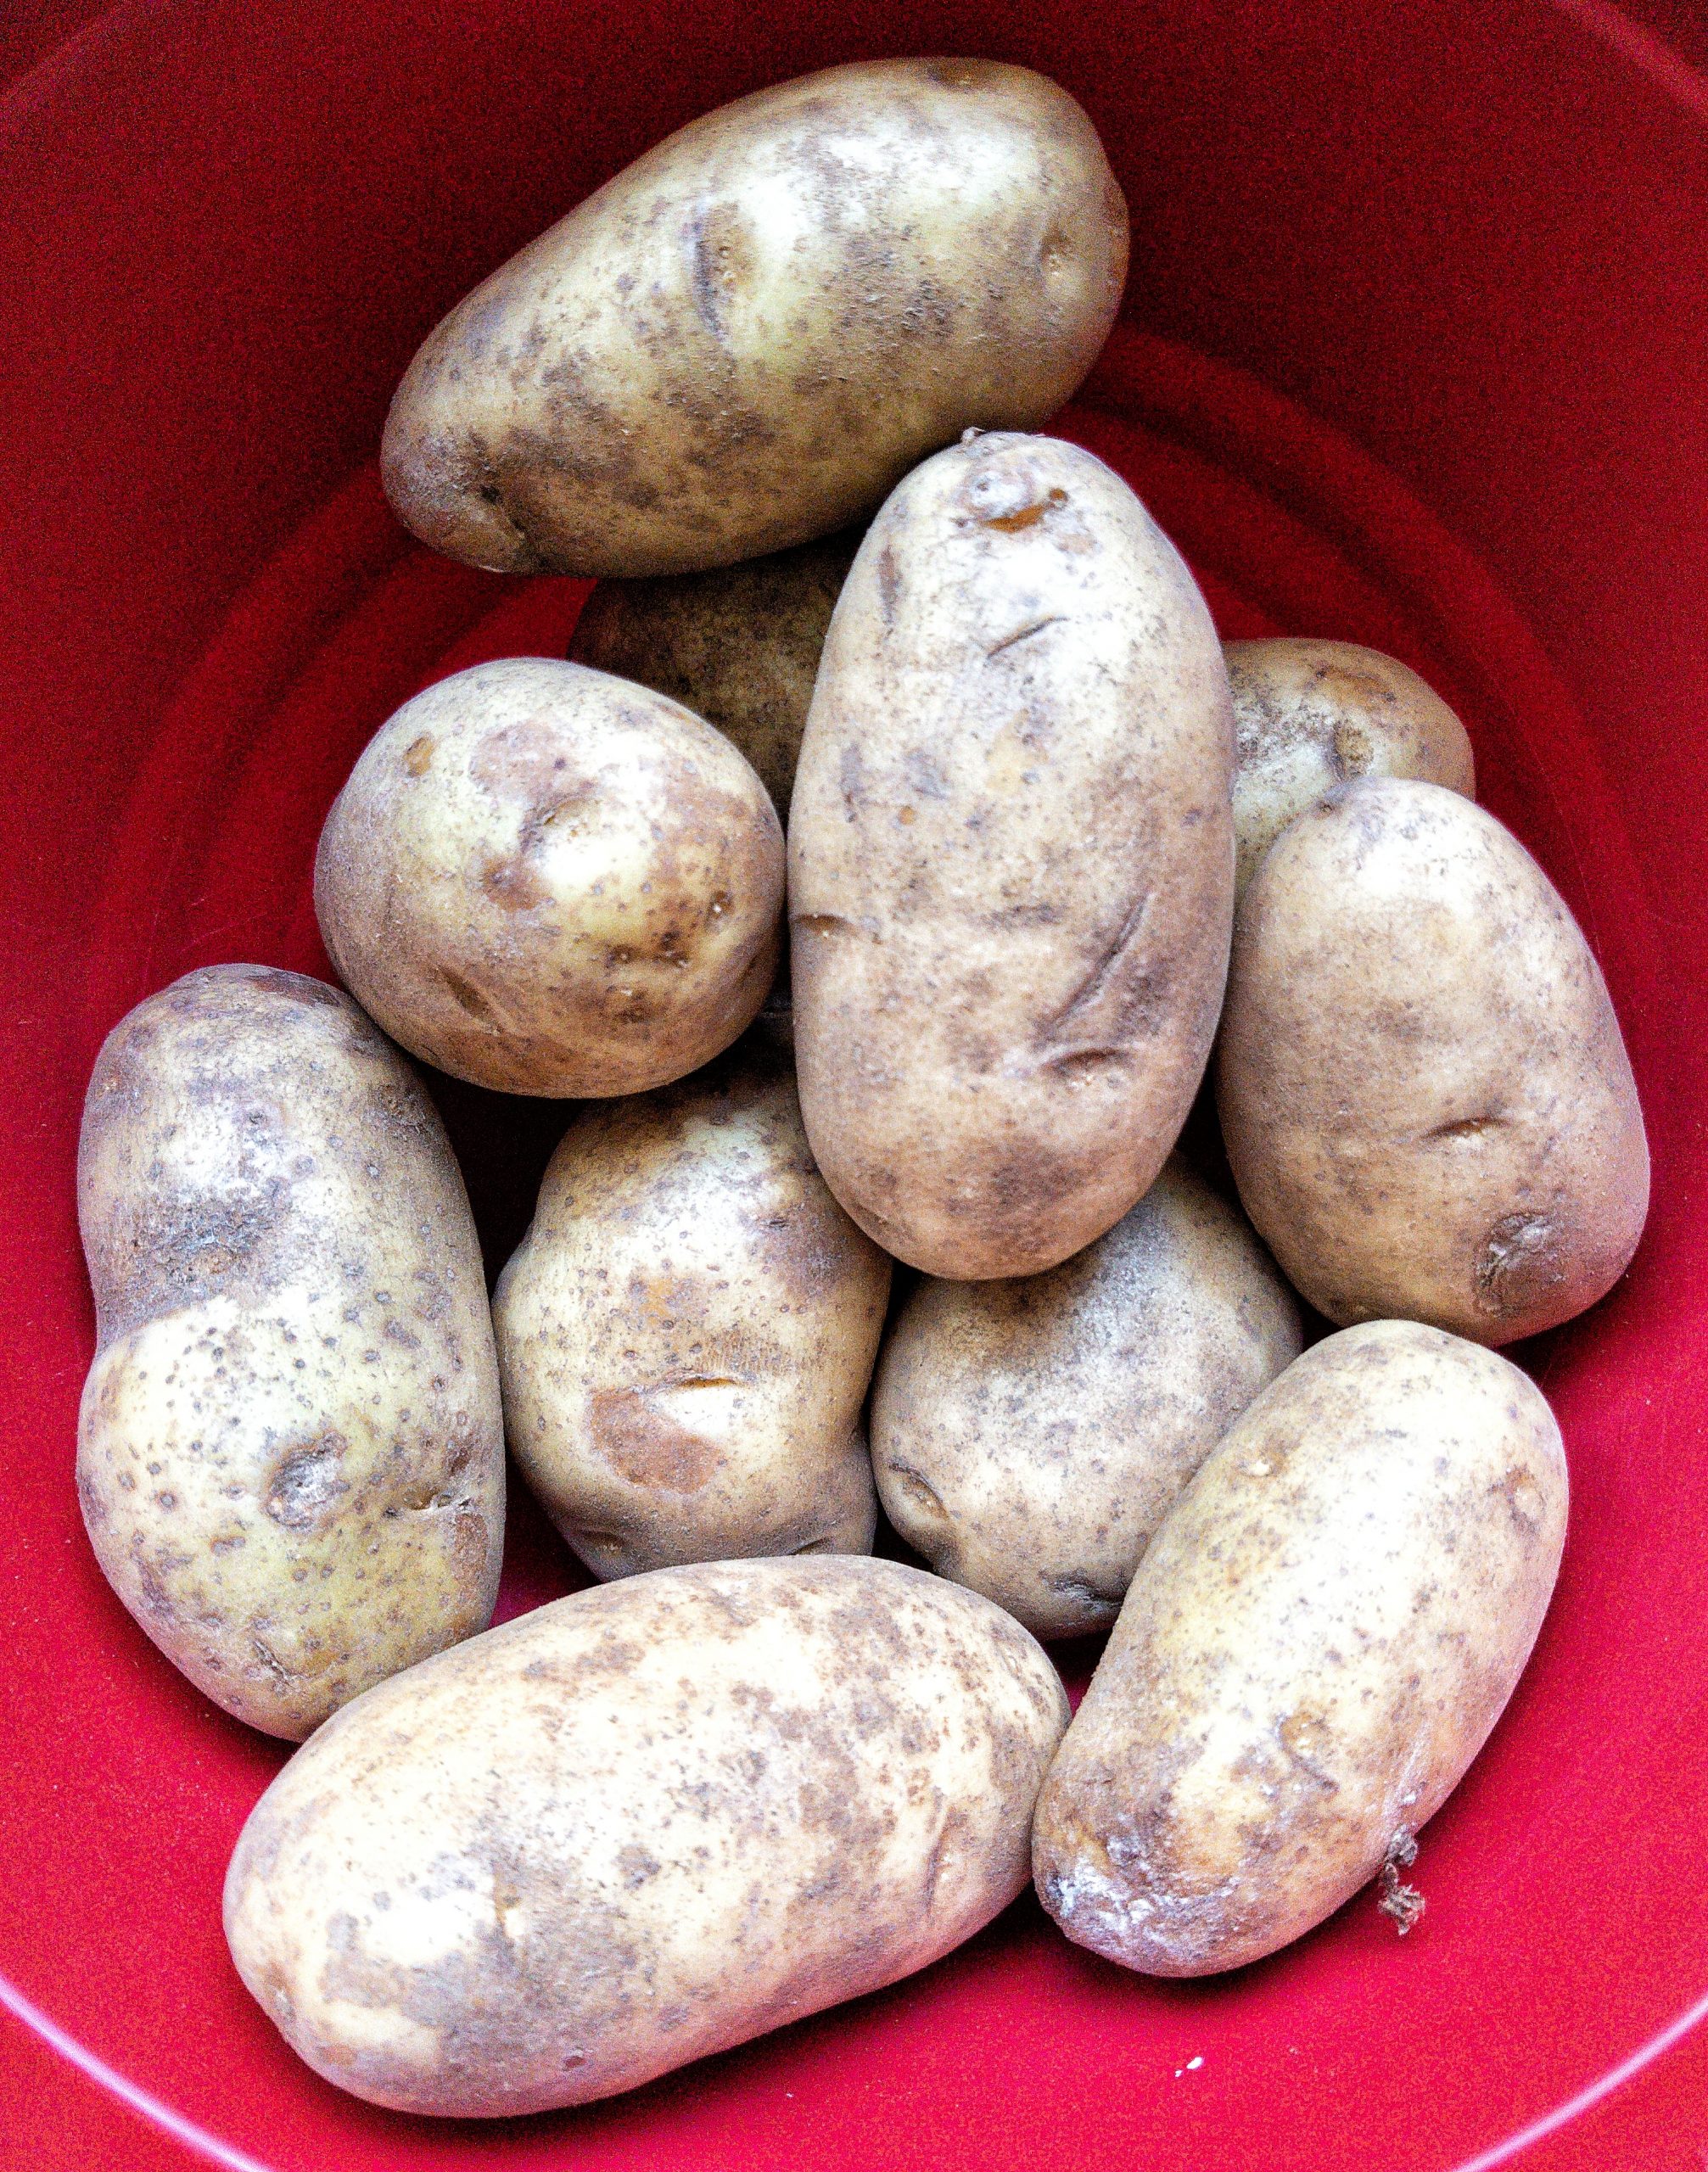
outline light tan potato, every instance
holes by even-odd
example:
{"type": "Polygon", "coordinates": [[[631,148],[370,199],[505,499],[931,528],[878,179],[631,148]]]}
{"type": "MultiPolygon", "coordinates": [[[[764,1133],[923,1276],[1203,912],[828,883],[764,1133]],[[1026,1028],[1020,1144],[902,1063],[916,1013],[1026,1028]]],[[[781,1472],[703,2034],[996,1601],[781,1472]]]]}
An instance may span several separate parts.
{"type": "Polygon", "coordinates": [[[601,582],[584,607],[569,647],[570,659],[657,690],[703,717],[729,737],[753,765],[787,824],[799,749],[818,665],[834,606],[857,546],[858,534],[848,533],[720,570],[647,580],[601,582]]]}
{"type": "Polygon", "coordinates": [[[1332,1320],[1411,1317],[1496,1346],[1569,1319],[1606,1292],[1630,1261],[1646,1217],[1649,1172],[1643,1122],[1628,1059],[1599,970],[1562,900],[1526,851],[1491,814],[1434,784],[1370,777],[1339,787],[1278,839],[1241,901],[1218,1061],[1218,1097],[1229,1159],[1248,1214],[1302,1295],[1332,1320]]]}
{"type": "Polygon", "coordinates": [[[404,1062],[346,997],[316,980],[257,966],[220,966],[190,974],[132,1010],[104,1042],[88,1089],[79,1155],[79,1215],[97,1308],[98,1347],[82,1397],[76,1476],[85,1522],[104,1575],[150,1638],[195,1685],[226,1710],[268,1733],[299,1740],[359,1691],[485,1627],[496,1599],[504,1521],[504,1459],[498,1385],[480,1253],[462,1181],[439,1119],[404,1062]]]}
{"type": "Polygon", "coordinates": [[[1148,1189],[1178,1134],[1204,1068],[1223,993],[1232,909],[1232,729],[1225,672],[1209,614],[1185,565],[1121,479],[1090,455],[1061,440],[1000,434],[981,436],[927,461],[894,492],[865,539],[832,621],[802,750],[788,837],[795,1043],[804,1118],[817,1162],[841,1204],[885,1248],[927,1273],[955,1280],[1028,1274],[1052,1267],[1110,1229],[1148,1189]]]}
{"type": "Polygon", "coordinates": [[[920,1969],[972,1934],[1024,1888],[1032,1804],[1067,1716],[1061,1684],[1037,1643],[989,1602],[888,1560],[818,1558],[677,1568],[574,1595],[512,1622],[372,1693],[322,1733],[273,1782],[244,1829],[226,1881],[226,1931],[243,1979],[300,2056],[337,2085],[383,2106],[452,2116],[526,2113],[602,2097],[920,1969]]]}
{"type": "Polygon", "coordinates": [[[1128,244],[1126,207],[1089,120],[1063,90],[1031,70],[983,59],[892,59],[855,63],[771,87],[697,120],[638,160],[476,288],[428,337],[400,385],[385,425],[381,470],[390,501],[416,535],[459,559],[496,570],[643,577],[725,565],[832,533],[873,508],[910,467],[967,427],[1035,428],[1075,391],[1105,342],[1123,291],[1128,244]]]}
{"type": "Polygon", "coordinates": [[[1259,1398],[1208,1458],[1154,1538],[1039,1800],[1034,1836],[1035,1878],[1045,1906],[1070,1938],[1125,1966],[1161,1976],[1196,1976],[1255,1961],[1312,1928],[1397,1856],[1456,1785],[1503,1710],[1532,1648],[1555,1581],[1565,1534],[1568,1478],[1557,1425],[1537,1387],[1503,1358],[1424,1325],[1386,1321],[1335,1335],[1305,1354],[1259,1398]]]}
{"type": "Polygon", "coordinates": [[[926,1279],[907,1302],[885,1345],[871,1399],[872,1453],[880,1497],[895,1530],[939,1572],[994,1599],[1039,1637],[1066,1637],[1109,1626],[1147,1544],[1187,1481],[1241,1412],[1300,1352],[1301,1323],[1294,1299],[1240,1216],[1172,1158],[1142,1201],[1098,1242],[1045,1275],[974,1285],[926,1279]]]}
{"type": "Polygon", "coordinates": [[[755,1016],[776,970],[784,874],[781,830],[759,779],[723,735],[663,696],[565,661],[516,657],[477,666],[434,685],[402,706],[367,746],[327,819],[317,855],[314,898],[326,949],[341,977],[384,1029],[412,1052],[458,1078],[502,1091],[546,1097],[600,1097],[645,1090],[696,1070],[731,1043],[755,1016]]]}
{"type": "Polygon", "coordinates": [[[534,1223],[499,1282],[493,1305],[510,1447],[522,1473],[569,1546],[603,1579],[685,1563],[764,1554],[871,1550],[876,1506],[860,1416],[886,1310],[891,1262],[843,1213],[814,1167],[787,1064],[755,1049],[729,1059],[714,1072],[652,1095],[589,1109],[573,1123],[546,1171],[534,1223]]]}
{"type": "Polygon", "coordinates": [[[1285,637],[1225,644],[1239,756],[1234,787],[1238,891],[1242,893],[1270,845],[1290,822],[1337,785],[1363,775],[1400,776],[1431,781],[1474,799],[1476,777],[1470,742],[1457,715],[1414,670],[1381,652],[1348,642],[1285,637]]]}

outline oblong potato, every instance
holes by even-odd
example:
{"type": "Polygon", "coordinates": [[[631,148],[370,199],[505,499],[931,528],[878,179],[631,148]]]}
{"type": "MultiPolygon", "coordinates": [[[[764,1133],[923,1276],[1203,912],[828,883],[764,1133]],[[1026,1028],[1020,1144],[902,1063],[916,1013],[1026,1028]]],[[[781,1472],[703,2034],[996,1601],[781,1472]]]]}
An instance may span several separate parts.
{"type": "Polygon", "coordinates": [[[316,857],[314,898],[326,949],[342,979],[387,1032],[412,1053],[459,1078],[501,1091],[546,1097],[597,1097],[641,1091],[692,1072],[732,1043],[758,1013],[777,967],[784,874],[781,828],[759,779],[730,742],[702,719],[655,692],[559,659],[513,657],[476,666],[433,686],[405,704],[369,742],[327,819],[316,857]]]}
{"type": "Polygon", "coordinates": [[[587,1110],[572,1125],[546,1170],[533,1224],[500,1279],[493,1306],[510,1446],[523,1474],[569,1545],[596,1574],[606,1579],[686,1562],[810,1551],[869,1552],[876,1508],[860,1415],[887,1307],[891,1262],[842,1212],[813,1165],[787,1065],[755,1050],[729,1059],[714,1072],[653,1094],[587,1110]]]}
{"type": "Polygon", "coordinates": [[[858,546],[858,534],[845,533],[727,568],[647,580],[601,582],[587,601],[571,638],[570,659],[660,691],[711,723],[736,745],[759,775],[783,822],[787,820],[799,747],[822,648],[837,596],[858,546]]]}
{"type": "Polygon", "coordinates": [[[1384,1321],[1333,1335],[1288,1368],[1214,1450],[1154,1537],[1038,1804],[1033,1862],[1043,1903],[1071,1939],[1127,1967],[1162,1976],[1192,1976],[1245,1964],[1298,1937],[1347,1900],[1441,1805],[1489,1734],[1528,1659],[1554,1584],[1565,1535],[1568,1480],[1558,1428],[1538,1389],[1502,1357],[1426,1326],[1384,1321]]]}
{"type": "Polygon", "coordinates": [[[970,1935],[1024,1887],[1032,1804],[1067,1716],[1061,1685],[1036,1643],[989,1602],[887,1560],[818,1558],[696,1565],[590,1589],[517,1620],[372,1693],[322,1733],[273,1782],[244,1828],[226,1881],[226,1931],[243,1979],[300,2056],[344,2090],[397,2109],[457,2116],[524,2113],[600,2098],[921,1968],[970,1935]]]}
{"type": "Polygon", "coordinates": [[[1208,1055],[1225,977],[1233,892],[1231,719],[1224,663],[1207,610],[1185,565],[1123,483],[1093,456],[1060,440],[993,434],[942,452],[906,479],[870,529],[837,605],[802,747],[788,841],[795,1043],[804,1118],[818,1164],[842,1205],[880,1244],[916,1268],[954,1280],[1027,1274],[1054,1266],[1112,1226],[1148,1188],[1180,1130],[1208,1055]]]}
{"type": "Polygon", "coordinates": [[[1343,786],[1294,822],[1272,848],[1241,901],[1218,1061],[1218,1095],[1228,1153],[1246,1211],[1296,1287],[1330,1320],[1413,1317],[1495,1346],[1559,1324],[1600,1298],[1630,1262],[1647,1212],[1649,1162],[1628,1056],[1599,967],[1563,902],[1527,852],[1493,816],[1433,783],[1371,777],[1343,786]]]}
{"type": "Polygon", "coordinates": [[[1418,674],[1392,658],[1357,644],[1308,638],[1278,638],[1225,643],[1239,755],[1234,787],[1238,891],[1242,892],[1270,845],[1290,821],[1339,784],[1367,774],[1408,777],[1436,783],[1472,799],[1476,794],[1475,762],[1469,738],[1457,715],[1418,674]]]}
{"type": "Polygon", "coordinates": [[[503,1445],[496,1363],[480,1253],[462,1180],[439,1119],[404,1062],[348,998],[316,979],[238,964],[195,971],[136,1007],[106,1038],[88,1088],[79,1152],[79,1216],[97,1309],[98,1345],[81,1401],[76,1477],[85,1522],[104,1573],[149,1637],[197,1687],[229,1713],[272,1733],[298,1740],[358,1692],[485,1626],[496,1600],[504,1520],[503,1445]]]}
{"type": "Polygon", "coordinates": [[[1034,428],[1078,388],[1109,333],[1125,283],[1127,210],[1089,120],[1065,92],[1031,70],[983,59],[893,59],[854,63],[769,88],[698,119],[648,152],[495,272],[433,331],[402,379],[384,427],[381,473],[400,518],[433,547],[493,570],[644,577],[728,564],[829,534],[876,505],[907,469],[968,426],[1034,428]]]}
{"type": "Polygon", "coordinates": [[[940,1572],[996,1600],[1039,1637],[1062,1637],[1109,1626],[1151,1536],[1194,1471],[1254,1397],[1300,1353],[1301,1326],[1296,1302],[1240,1214],[1173,1157],[1140,1203],[1099,1241],[1046,1275],[972,1285],[927,1279],[908,1300],[887,1339],[872,1394],[872,1454],[880,1497],[895,1530],[940,1572]]]}

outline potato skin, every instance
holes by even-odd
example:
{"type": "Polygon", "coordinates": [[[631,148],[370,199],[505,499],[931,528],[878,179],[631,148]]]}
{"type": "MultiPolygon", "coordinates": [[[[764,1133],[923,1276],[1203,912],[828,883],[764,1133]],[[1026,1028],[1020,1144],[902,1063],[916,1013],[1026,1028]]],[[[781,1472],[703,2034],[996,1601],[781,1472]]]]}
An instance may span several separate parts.
{"type": "Polygon", "coordinates": [[[1255,1961],[1305,1933],[1375,1876],[1396,1835],[1415,1833],[1451,1792],[1492,1728],[1528,1659],[1554,1584],[1565,1535],[1568,1478],[1557,1425],[1536,1386],[1502,1357],[1426,1326],[1386,1321],[1346,1330],[1313,1347],[1267,1390],[1210,1456],[1154,1538],[1040,1798],[1034,1832],[1035,1878],[1045,1906],[1071,1938],[1124,1966],[1164,1977],[1199,1975],[1255,1961]]]}
{"type": "Polygon", "coordinates": [[[693,1561],[811,1551],[868,1552],[876,1509],[860,1415],[886,1311],[891,1262],[843,1213],[814,1167],[787,1064],[745,1050],[715,1071],[657,1094],[595,1107],[577,1117],[547,1168],[534,1223],[498,1282],[494,1313],[510,1446],[521,1471],[570,1547],[602,1579],[693,1561]]]}
{"type": "Polygon", "coordinates": [[[1248,1215],[1302,1296],[1332,1320],[1416,1318],[1492,1346],[1571,1318],[1604,1294],[1628,1264],[1646,1216],[1649,1169],[1641,1111],[1627,1053],[1599,969],[1560,896],[1524,848],[1494,818],[1452,792],[1426,782],[1370,777],[1341,787],[1278,839],[1241,901],[1218,1061],[1218,1098],[1229,1160],[1248,1215]]]}
{"type": "Polygon", "coordinates": [[[1143,1200],[1107,1234],[1044,1276],[974,1284],[925,1280],[906,1302],[886,1342],[871,1399],[873,1459],[881,1500],[899,1534],[942,1574],[993,1598],[1038,1637],[1063,1637],[1106,1628],[1114,1620],[1145,1547],[1194,1471],[1254,1397],[1300,1353],[1301,1324],[1294,1298],[1240,1216],[1173,1156],[1143,1200]]]}
{"type": "Polygon", "coordinates": [[[955,1280],[1030,1274],[1052,1267],[1110,1229],[1147,1190],[1177,1137],[1206,1063],[1223,991],[1232,910],[1231,715],[1219,643],[1190,573],[1124,484],[1093,456],[1059,440],[1000,434],[975,438],[925,462],[893,494],[865,536],[832,619],[803,745],[788,837],[795,1044],[806,1125],[820,1167],[843,1206],[881,1245],[923,1272],[955,1280]]]}
{"type": "Polygon", "coordinates": [[[529,1614],[374,1692],[338,1719],[273,1782],[244,1829],[226,1881],[226,1932],[243,1979],[300,2055],[340,2088],[397,2109],[451,2115],[518,2113],[598,2099],[919,1969],[972,1934],[1024,1887],[1032,1804],[1067,1716],[1060,1682],[1035,1642],[990,1603],[888,1560],[823,1557],[682,1567],[591,1589],[529,1614]]]}
{"type": "Polygon", "coordinates": [[[480,1254],[462,1181],[439,1119],[405,1063],[348,998],[316,980],[237,964],[193,972],[132,1010],[104,1042],[88,1089],[79,1152],[79,1216],[97,1309],[98,1346],[81,1402],[76,1476],[85,1522],[104,1573],[148,1635],[194,1684],[227,1712],[268,1733],[300,1740],[361,1690],[485,1627],[496,1595],[504,1521],[504,1459],[497,1379],[480,1254]]]}
{"type": "Polygon", "coordinates": [[[787,824],[799,748],[820,658],[835,603],[859,543],[858,533],[846,533],[727,568],[647,580],[601,582],[589,598],[570,641],[570,659],[656,690],[703,717],[729,737],[753,765],[787,824]]]}
{"type": "Polygon", "coordinates": [[[1033,71],[978,59],[857,62],[771,87],[700,118],[643,155],[476,288],[428,338],[394,396],[381,448],[384,486],[404,524],[437,550],[491,570],[644,577],[727,565],[833,532],[872,508],[909,468],[967,427],[1035,428],[1076,390],[1106,339],[1125,283],[1127,209],[1089,120],[1063,90],[1033,71]]]}
{"type": "Polygon", "coordinates": [[[596,1097],[642,1091],[696,1070],[734,1041],[756,1015],[777,968],[784,872],[781,828],[757,775],[720,733],[663,696],[566,661],[515,657],[477,666],[436,684],[403,705],[368,744],[326,820],[316,859],[314,899],[326,948],[340,977],[383,1027],[413,1054],[474,1084],[536,1097],[596,1097]]]}
{"type": "Polygon", "coordinates": [[[1469,737],[1457,716],[1418,674],[1392,658],[1354,643],[1285,637],[1224,644],[1239,751],[1233,795],[1237,854],[1236,888],[1241,893],[1275,837],[1294,818],[1338,785],[1367,774],[1409,777],[1436,783],[1472,799],[1476,795],[1475,762],[1469,737]]]}

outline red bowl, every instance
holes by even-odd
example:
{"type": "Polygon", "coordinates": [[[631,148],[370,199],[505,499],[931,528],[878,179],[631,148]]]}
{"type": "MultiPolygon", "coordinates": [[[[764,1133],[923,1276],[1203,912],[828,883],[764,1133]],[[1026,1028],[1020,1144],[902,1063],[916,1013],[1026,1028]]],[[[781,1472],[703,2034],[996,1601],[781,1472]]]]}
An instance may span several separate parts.
{"type": "MultiPolygon", "coordinates": [[[[1708,2071],[1700,1835],[1708,1804],[1708,1273],[1704,702],[1708,694],[1708,79],[1606,0],[1037,6],[1034,0],[826,7],[410,0],[129,0],[18,76],[0,108],[0,563],[4,912],[14,977],[3,1012],[7,1410],[0,1772],[0,2135],[20,2166],[459,2167],[1252,2168],[1253,2172],[1460,2172],[1498,2163],[1700,2169],[1708,2071]],[[75,1411],[92,1331],[73,1215],[73,1149],[81,1091],[102,1033],[130,1004],[193,966],[240,957],[324,971],[308,899],[314,837],[356,749],[424,680],[491,653],[562,649],[581,589],[485,577],[427,555],[392,523],[374,461],[386,398],[420,336],[476,277],[668,129],[735,94],[836,59],[899,51],[988,53],[1047,70],[1090,109],[1130,197],[1136,243],[1124,325],[1062,428],[1120,467],[1194,559],[1226,631],[1303,630],[1373,642],[1421,667],[1468,719],[1487,800],[1550,869],[1599,950],[1629,1038],[1655,1147],[1655,1212],[1634,1270],[1593,1313],[1525,1351],[1563,1422],[1575,1486],[1565,1568],[1534,1662],[1493,1742],[1423,1839],[1424,1926],[1402,1945],[1365,1896],[1295,1949],[1223,1981],[1168,1986],[1125,1975],[1063,1943],[1030,1900],[923,1977],[597,2108],[488,2128],[389,2116],[337,2093],[294,2062],[227,1965],[218,1900],[231,1843],[283,1750],[204,1705],[119,1609],[83,1542],[71,1481],[75,1411]]],[[[447,1090],[494,1259],[514,1241],[557,1120],[447,1090]]],[[[507,1611],[569,1587],[571,1565],[524,1505],[512,1539],[507,1611]]],[[[11,21],[20,64],[89,10],[62,0],[11,21]]]]}

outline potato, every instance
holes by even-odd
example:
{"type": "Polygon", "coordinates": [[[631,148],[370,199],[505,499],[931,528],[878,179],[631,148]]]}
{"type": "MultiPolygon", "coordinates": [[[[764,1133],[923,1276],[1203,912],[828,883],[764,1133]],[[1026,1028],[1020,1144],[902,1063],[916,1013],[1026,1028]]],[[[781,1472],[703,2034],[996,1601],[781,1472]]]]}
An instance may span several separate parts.
{"type": "Polygon", "coordinates": [[[1297,1306],[1241,1218],[1179,1162],[1172,1159],[1143,1201],[1097,1243],[1044,1276],[971,1285],[925,1280],[906,1302],[885,1346],[871,1402],[873,1456],[880,1497],[895,1530],[942,1574],[993,1598],[1039,1637],[1064,1637],[1109,1626],[1152,1533],[1196,1469],[1246,1407],[1300,1352],[1297,1306]]]}
{"type": "Polygon", "coordinates": [[[799,748],[817,668],[834,605],[857,546],[858,535],[848,533],[725,569],[649,580],[601,582],[583,609],[569,647],[571,659],[654,689],[686,706],[723,732],[753,764],[786,824],[799,748]]]}
{"type": "Polygon", "coordinates": [[[1630,1064],[1599,970],[1564,904],[1529,854],[1494,818],[1452,792],[1426,782],[1368,777],[1339,787],[1278,839],[1241,901],[1218,1064],[1218,1100],[1228,1153],[1246,1211],[1296,1287],[1331,1320],[1412,1317],[1495,1346],[1569,1319],[1604,1293],[1630,1261],[1646,1215],[1649,1162],[1630,1064]]]}
{"type": "Polygon", "coordinates": [[[872,1475],[860,1419],[886,1310],[891,1262],[838,1208],[812,1163],[787,1065],[757,1050],[660,1094],[591,1108],[572,1125],[546,1172],[534,1224],[499,1280],[494,1309],[510,1446],[520,1469],[566,1541],[598,1576],[608,1578],[678,1564],[758,1554],[870,1551],[876,1515],[872,1475]]]}
{"type": "Polygon", "coordinates": [[[1044,1905],[1072,1940],[1129,1968],[1162,1976],[1196,1976],[1257,1960],[1318,1924],[1409,1844],[1464,1774],[1504,1706],[1535,1642],[1561,1559],[1568,1483],[1559,1430],[1539,1391],[1505,1359],[1425,1325],[1383,1321],[1335,1335],[1296,1361],[1231,1429],[1163,1523],[1140,1566],[1106,1650],[1041,1793],[1033,1839],[1036,1881],[1044,1905]]]}
{"type": "Polygon", "coordinates": [[[79,1215],[97,1310],[98,1345],[81,1401],[76,1478],[85,1521],[103,1572],[148,1635],[193,1682],[227,1711],[271,1733],[300,1740],[361,1690],[485,1627],[496,1595],[506,1498],[499,1391],[480,1254],[461,1178],[438,1118],[403,1061],[347,998],[316,980],[258,966],[229,965],[193,972],[137,1006],[107,1037],[88,1089],[79,1156],[79,1215]]]}
{"type": "Polygon", "coordinates": [[[954,1280],[1024,1275],[1052,1267],[1110,1229],[1148,1189],[1179,1133],[1205,1065],[1223,992],[1233,910],[1232,727],[1225,671],[1208,613],[1184,564],[1123,483],[1091,455],[1061,441],[1003,434],[978,436],[925,462],[893,495],[866,535],[832,618],[802,750],[788,837],[795,1041],[805,1123],[820,1168],[843,1207],[882,1246],[916,1268],[954,1280]]]}
{"type": "Polygon", "coordinates": [[[697,1069],[738,1037],[757,1013],[776,970],[784,872],[781,830],[759,777],[721,733],[658,694],[563,661],[517,657],[477,666],[434,685],[402,706],[366,748],[327,820],[316,865],[315,900],[326,949],[341,977],[384,1029],[415,1055],[475,1084],[537,1097],[600,1097],[645,1090],[697,1069]]]}
{"type": "Polygon", "coordinates": [[[1476,796],[1475,764],[1469,737],[1456,715],[1418,675],[1394,658],[1355,644],[1313,639],[1273,639],[1228,643],[1225,647],[1239,751],[1234,791],[1238,889],[1241,893],[1273,841],[1292,820],[1337,785],[1366,774],[1407,777],[1437,783],[1470,798],[1476,796]]]}
{"type": "Polygon", "coordinates": [[[600,2098],[919,1969],[972,1934],[1024,1887],[1032,1804],[1067,1716],[1059,1682],[1035,1642],[990,1603],[888,1560],[818,1558],[681,1567],[584,1592],[525,1615],[372,1693],[325,1730],[276,1778],[244,1827],[226,1881],[226,1930],[242,1978],[301,2057],[347,2091],[398,2109],[458,2116],[525,2113],[600,2098]]]}
{"type": "Polygon", "coordinates": [[[977,59],[856,62],[770,88],[697,120],[651,150],[486,279],[428,337],[397,389],[384,429],[381,473],[398,516],[423,540],[468,563],[500,571],[651,577],[729,564],[833,532],[874,507],[910,467],[969,426],[1035,428],[1078,388],[1109,333],[1125,283],[1126,207],[1089,120],[1064,91],[1031,70],[977,59]]]}

